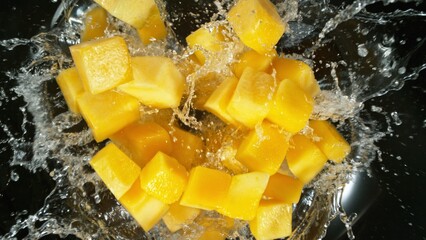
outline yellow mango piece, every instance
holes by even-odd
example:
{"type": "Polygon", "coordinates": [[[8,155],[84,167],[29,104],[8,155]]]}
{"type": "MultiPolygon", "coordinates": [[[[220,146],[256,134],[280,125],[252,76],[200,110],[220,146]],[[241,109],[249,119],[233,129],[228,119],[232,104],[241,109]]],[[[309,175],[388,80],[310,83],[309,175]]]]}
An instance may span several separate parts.
{"type": "Polygon", "coordinates": [[[140,118],[139,103],[137,99],[125,94],[112,91],[108,91],[99,94],[93,95],[87,92],[83,93],[77,100],[78,106],[83,117],[90,128],[94,137],[97,142],[101,142],[113,134],[127,125],[139,119],[140,118]]]}
{"type": "Polygon", "coordinates": [[[71,67],[73,68],[66,69],[60,72],[56,79],[58,85],[63,95],[68,107],[71,111],[75,113],[80,113],[77,102],[77,98],[83,93],[84,93],[84,89],[75,67],[71,67]]]}
{"type": "Polygon", "coordinates": [[[309,183],[322,169],[327,160],[327,158],[317,146],[309,139],[306,136],[297,134],[293,136],[291,140],[293,147],[290,147],[287,153],[286,157],[289,168],[294,175],[301,181],[305,184],[309,183]]]}
{"type": "Polygon", "coordinates": [[[168,133],[165,129],[158,124],[153,122],[142,123],[140,122],[135,122],[130,124],[113,135],[109,138],[125,152],[126,152],[131,159],[137,163],[140,167],[144,167],[148,161],[152,159],[158,151],[168,154],[172,151],[172,142],[168,133]]]}
{"type": "Polygon", "coordinates": [[[130,63],[130,55],[125,41],[122,37],[116,36],[115,37],[100,39],[82,43],[70,47],[71,54],[85,90],[93,94],[100,93],[111,89],[119,85],[132,79],[132,73],[130,63]]]}
{"type": "Polygon", "coordinates": [[[140,181],[141,180],[137,179],[130,189],[118,200],[127,210],[145,231],[148,231],[157,224],[168,211],[170,206],[166,204],[152,196],[151,196],[144,192],[140,186],[140,181]]]}
{"type": "Polygon", "coordinates": [[[226,123],[231,124],[235,126],[241,125],[228,113],[227,108],[229,102],[236,88],[238,83],[238,79],[234,77],[229,77],[222,82],[210,96],[203,106],[208,111],[212,113],[226,123]]]}
{"type": "MultiPolygon", "coordinates": [[[[192,48],[200,47],[206,51],[210,53],[217,53],[223,50],[223,43],[225,39],[222,33],[223,27],[219,26],[213,27],[208,27],[204,26],[193,32],[186,37],[186,41],[189,47],[192,48]]],[[[196,49],[195,55],[201,64],[204,64],[206,60],[206,57],[202,51],[196,49]]]]}
{"type": "Polygon", "coordinates": [[[252,128],[257,124],[261,123],[270,110],[270,104],[274,90],[274,80],[272,76],[263,72],[259,72],[247,66],[244,71],[239,80],[236,88],[227,108],[229,115],[248,128],[252,128]]]}
{"type": "Polygon", "coordinates": [[[231,235],[229,233],[234,229],[235,223],[234,219],[224,216],[223,215],[218,217],[210,217],[206,215],[201,215],[197,222],[200,226],[202,226],[204,231],[199,238],[196,239],[201,240],[201,239],[206,240],[224,240],[231,235]]]}
{"type": "Polygon", "coordinates": [[[333,161],[338,163],[342,162],[345,158],[350,152],[351,148],[349,144],[337,130],[332,124],[327,121],[319,120],[311,120],[309,125],[313,130],[314,136],[319,137],[319,141],[315,141],[315,143],[321,150],[325,154],[327,158],[333,161]]]}
{"type": "Polygon", "coordinates": [[[84,28],[81,34],[81,41],[84,42],[99,38],[104,36],[104,33],[108,26],[108,14],[104,8],[100,7],[95,7],[87,12],[84,18],[84,23],[83,21],[84,28]]]}
{"type": "Polygon", "coordinates": [[[251,171],[259,171],[267,173],[271,176],[277,172],[285,158],[288,147],[288,138],[282,133],[278,127],[268,122],[264,121],[261,125],[251,130],[241,143],[236,154],[236,159],[245,165],[251,171]]]}
{"type": "Polygon", "coordinates": [[[303,129],[308,122],[310,116],[313,110],[314,101],[311,96],[307,94],[295,83],[287,79],[283,79],[279,84],[271,105],[270,110],[266,117],[267,119],[283,128],[285,130],[291,133],[296,133],[303,129]]]}
{"type": "Polygon", "coordinates": [[[148,106],[158,108],[173,108],[178,107],[185,88],[185,80],[183,76],[170,58],[159,56],[143,56],[132,58],[133,81],[116,87],[121,91],[138,98],[140,102],[148,106]]]}
{"type": "Polygon", "coordinates": [[[163,20],[162,20],[160,12],[157,6],[154,6],[151,10],[150,14],[142,28],[137,29],[138,33],[138,34],[143,43],[147,45],[153,41],[158,40],[164,40],[167,35],[167,30],[163,20]]]}
{"type": "Polygon", "coordinates": [[[276,78],[280,81],[284,79],[288,79],[298,84],[298,86],[311,96],[314,97],[320,92],[320,88],[313,71],[310,66],[303,62],[298,60],[280,57],[275,57],[272,64],[276,72],[276,78]]]}
{"type": "Polygon", "coordinates": [[[107,10],[110,14],[119,19],[131,25],[137,29],[143,27],[146,20],[149,16],[152,8],[156,6],[155,0],[96,0],[94,1],[107,10]]]}
{"type": "Polygon", "coordinates": [[[201,166],[197,166],[192,169],[190,173],[188,184],[184,192],[180,201],[180,205],[196,208],[207,210],[214,210],[221,206],[227,194],[229,187],[231,183],[231,176],[228,174],[219,170],[212,169],[201,166]]]}
{"type": "Polygon", "coordinates": [[[165,203],[169,204],[178,201],[187,183],[188,177],[188,173],[182,165],[175,159],[160,151],[148,162],[142,170],[140,180],[142,189],[150,195],[165,203]]]}
{"type": "Polygon", "coordinates": [[[188,170],[190,170],[193,164],[201,162],[202,158],[203,158],[204,144],[201,138],[187,131],[178,128],[178,127],[174,127],[169,131],[172,142],[172,149],[170,155],[178,160],[180,164],[181,164],[188,170]]]}
{"type": "Polygon", "coordinates": [[[171,232],[174,232],[180,229],[186,224],[192,223],[195,218],[199,215],[200,211],[200,210],[195,208],[183,206],[177,202],[172,204],[171,204],[168,212],[162,217],[163,221],[167,227],[171,232]]]}
{"type": "Polygon", "coordinates": [[[272,66],[272,60],[276,55],[277,57],[277,53],[275,49],[272,50],[272,51],[265,54],[260,54],[253,50],[250,50],[242,54],[239,59],[232,67],[233,72],[235,76],[239,78],[246,67],[250,67],[258,71],[269,73],[272,66]]]}
{"type": "Polygon", "coordinates": [[[219,158],[224,167],[225,167],[229,170],[234,174],[238,174],[248,172],[248,170],[246,166],[236,159],[236,156],[238,148],[240,141],[235,141],[230,145],[222,145],[218,151],[215,152],[220,153],[219,158]]]}
{"type": "Polygon", "coordinates": [[[226,235],[217,230],[213,229],[207,229],[207,230],[203,232],[203,234],[197,239],[200,240],[224,240],[226,239],[226,235]]]}
{"type": "Polygon", "coordinates": [[[262,200],[259,205],[256,216],[253,220],[249,222],[249,226],[252,233],[255,238],[259,240],[273,239],[284,238],[291,235],[292,231],[292,204],[283,203],[279,201],[273,200],[262,200]]]}
{"type": "Polygon", "coordinates": [[[91,159],[90,164],[95,171],[97,173],[108,188],[117,199],[121,198],[131,187],[136,180],[139,176],[141,169],[124,153],[116,146],[112,143],[106,144],[106,146],[96,153],[96,155],[91,159]]]}
{"type": "Polygon", "coordinates": [[[293,177],[284,175],[278,173],[273,175],[269,178],[269,182],[264,193],[265,196],[271,198],[276,199],[284,203],[290,204],[298,202],[300,198],[304,184],[299,180],[293,177]]]}
{"type": "Polygon", "coordinates": [[[268,0],[239,0],[230,10],[228,13],[227,19],[237,35],[244,44],[262,55],[272,50],[284,33],[285,31],[285,26],[280,17],[274,5],[268,0]]]}
{"type": "Polygon", "coordinates": [[[268,182],[269,176],[267,173],[259,172],[251,172],[249,173],[239,174],[232,177],[231,183],[228,192],[222,205],[218,208],[218,212],[226,216],[243,220],[251,220],[255,217],[258,206],[268,182]]]}

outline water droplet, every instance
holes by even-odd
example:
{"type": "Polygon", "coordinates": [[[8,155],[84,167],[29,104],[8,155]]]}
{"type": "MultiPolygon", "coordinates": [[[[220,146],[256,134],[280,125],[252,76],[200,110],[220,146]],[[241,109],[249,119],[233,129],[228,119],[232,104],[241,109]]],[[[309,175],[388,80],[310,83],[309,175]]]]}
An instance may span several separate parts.
{"type": "Polygon", "coordinates": [[[402,124],[402,122],[400,118],[399,117],[398,112],[394,112],[396,111],[392,112],[391,111],[391,116],[394,122],[394,124],[398,126],[402,124]]]}
{"type": "Polygon", "coordinates": [[[15,182],[16,182],[18,181],[20,177],[18,173],[16,171],[12,170],[11,172],[10,179],[15,182]]]}
{"type": "Polygon", "coordinates": [[[368,51],[365,45],[366,44],[359,44],[358,47],[358,55],[362,57],[366,57],[368,55],[368,51]]]}
{"type": "Polygon", "coordinates": [[[398,69],[398,73],[402,75],[403,74],[406,72],[406,68],[405,67],[401,67],[398,69]]]}

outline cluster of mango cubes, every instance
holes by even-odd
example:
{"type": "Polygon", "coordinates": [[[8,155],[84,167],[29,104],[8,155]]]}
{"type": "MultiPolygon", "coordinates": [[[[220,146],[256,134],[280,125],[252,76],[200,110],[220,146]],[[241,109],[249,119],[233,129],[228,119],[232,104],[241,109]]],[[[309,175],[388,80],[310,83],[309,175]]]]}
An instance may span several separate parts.
{"type": "MultiPolygon", "coordinates": [[[[227,20],[234,33],[247,48],[230,67],[233,75],[222,81],[202,103],[202,108],[236,129],[244,129],[245,134],[235,147],[235,156],[231,156],[246,168],[246,172],[236,174],[204,166],[205,148],[204,138],[174,126],[144,120],[140,109],[141,105],[157,109],[176,108],[180,106],[186,87],[185,77],[171,59],[163,56],[131,56],[125,41],[121,36],[103,37],[108,25],[108,13],[134,27],[144,44],[165,38],[167,31],[157,6],[153,0],[95,0],[100,6],[89,11],[86,15],[81,44],[69,47],[76,66],[62,71],[56,79],[71,112],[82,115],[90,128],[96,142],[111,140],[89,162],[111,192],[146,232],[162,220],[171,232],[177,231],[197,218],[202,211],[215,211],[226,217],[248,221],[251,232],[258,239],[271,239],[289,236],[292,231],[292,205],[298,202],[304,185],[310,182],[322,169],[328,159],[340,163],[350,151],[350,146],[331,123],[320,120],[310,120],[315,96],[321,91],[312,70],[305,62],[278,56],[274,47],[285,31],[285,26],[272,3],[267,0],[238,0],[228,13],[227,20]],[[307,126],[314,131],[308,136],[300,133],[307,126]]],[[[188,48],[195,48],[194,55],[200,65],[205,63],[209,53],[221,53],[227,40],[222,31],[222,25],[211,29],[202,27],[187,37],[188,48]]],[[[199,239],[225,239],[226,233],[207,231],[199,239]]]]}

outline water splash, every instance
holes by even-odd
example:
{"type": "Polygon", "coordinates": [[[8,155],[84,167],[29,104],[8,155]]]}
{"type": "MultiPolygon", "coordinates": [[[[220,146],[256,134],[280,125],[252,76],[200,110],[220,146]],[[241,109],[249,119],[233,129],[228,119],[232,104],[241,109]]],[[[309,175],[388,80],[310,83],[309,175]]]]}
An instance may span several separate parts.
{"type": "MultiPolygon", "coordinates": [[[[327,1],[280,1],[277,5],[284,21],[289,21],[289,31],[280,44],[279,49],[300,59],[311,59],[316,70],[316,75],[324,91],[317,99],[313,117],[320,119],[332,119],[351,142],[351,146],[354,150],[343,164],[328,163],[322,173],[304,191],[303,198],[296,208],[294,219],[295,230],[291,239],[310,239],[323,237],[331,219],[337,216],[341,219],[348,231],[348,238],[353,239],[351,225],[356,215],[346,213],[342,206],[342,188],[350,179],[353,172],[364,169],[375,159],[380,159],[381,152],[374,143],[393,131],[379,132],[375,130],[378,123],[361,117],[364,101],[401,88],[405,81],[415,79],[426,66],[424,57],[418,62],[412,63],[418,49],[424,48],[425,38],[422,34],[426,19],[425,13],[414,10],[398,10],[391,13],[370,13],[366,8],[379,0],[356,1],[348,5],[335,6],[327,1]],[[410,24],[418,27],[419,36],[404,35],[404,31],[410,24]],[[400,45],[411,46],[404,52],[400,49],[400,45]],[[392,25],[392,32],[387,31],[392,25]]],[[[16,214],[16,222],[2,238],[7,239],[15,237],[23,230],[28,230],[27,238],[36,239],[53,234],[63,237],[70,235],[83,239],[148,239],[146,235],[116,201],[87,164],[90,158],[102,145],[96,144],[81,118],[66,111],[64,102],[53,80],[59,70],[72,64],[66,49],[68,45],[78,43],[78,30],[81,25],[81,15],[88,6],[82,3],[81,8],[74,8],[77,0],[64,0],[52,21],[53,30],[27,39],[0,40],[0,45],[12,52],[17,46],[28,45],[32,48],[32,57],[18,70],[7,72],[11,82],[16,83],[10,92],[1,93],[0,107],[12,104],[15,98],[23,98],[25,105],[20,108],[24,120],[20,125],[20,136],[2,117],[1,127],[7,138],[1,140],[12,150],[12,157],[8,164],[14,167],[23,167],[32,173],[47,172],[54,182],[53,190],[47,195],[42,208],[30,214],[26,211],[16,214]],[[26,136],[33,127],[35,131],[34,137],[29,140],[26,136]]],[[[108,34],[123,34],[131,45],[132,54],[168,55],[176,59],[176,53],[182,50],[181,46],[160,45],[161,49],[140,47],[131,36],[131,30],[119,22],[115,22],[123,31],[108,34]],[[167,52],[164,47],[171,47],[167,52]]],[[[210,14],[215,21],[220,21],[232,1],[214,1],[214,8],[217,13],[210,14]]],[[[397,112],[393,112],[385,118],[389,126],[403,124],[397,112]]],[[[248,236],[248,229],[241,227],[238,231],[230,232],[229,236],[244,238],[248,236]]],[[[165,227],[160,224],[150,237],[165,238],[165,227]]],[[[175,113],[183,119],[191,119],[193,112],[177,109],[175,113]]],[[[215,73],[224,74],[223,66],[212,60],[209,67],[216,66],[215,73]]],[[[22,177],[11,169],[10,180],[19,182],[22,177]]],[[[228,46],[230,56],[240,46],[228,46]]],[[[384,114],[379,106],[372,106],[372,111],[384,114]]],[[[211,157],[219,159],[223,152],[219,151],[211,157]]],[[[181,16],[172,15],[170,25],[181,16]]],[[[203,75],[205,70],[198,69],[197,76],[203,75]]],[[[176,41],[175,36],[169,36],[169,41],[176,41]]],[[[385,4],[390,4],[394,1],[381,1],[385,4]]],[[[187,229],[198,229],[195,225],[187,229]]],[[[192,16],[202,16],[201,12],[192,16]]]]}

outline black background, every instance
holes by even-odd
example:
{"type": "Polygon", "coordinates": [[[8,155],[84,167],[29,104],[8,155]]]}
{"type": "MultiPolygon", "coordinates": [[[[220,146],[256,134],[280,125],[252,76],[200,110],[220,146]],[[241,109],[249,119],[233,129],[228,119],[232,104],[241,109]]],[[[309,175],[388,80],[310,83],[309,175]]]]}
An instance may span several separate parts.
{"type": "MultiPolygon", "coordinates": [[[[397,111],[402,122],[399,126],[393,125],[393,137],[387,137],[378,143],[382,152],[383,162],[375,161],[371,164],[370,175],[362,174],[357,178],[356,187],[350,201],[344,204],[348,213],[354,212],[359,213],[353,229],[357,239],[426,239],[426,188],[426,74],[424,70],[416,81],[408,81],[401,90],[391,92],[383,96],[372,99],[365,103],[365,109],[370,109],[372,105],[379,106],[387,113],[397,111]]],[[[43,204],[43,200],[53,186],[46,173],[39,173],[25,176],[25,170],[19,168],[11,169],[7,163],[7,159],[11,154],[6,144],[1,143],[0,174],[0,237],[8,232],[10,227],[15,221],[12,213],[26,209],[31,213],[39,209],[43,204]],[[21,177],[20,184],[9,181],[11,170],[18,171],[21,177]]],[[[54,12],[59,4],[46,0],[2,0],[0,11],[0,40],[12,38],[28,38],[40,32],[47,30],[54,12]]],[[[4,72],[11,69],[18,68],[29,53],[28,47],[19,47],[12,52],[0,47],[0,82],[2,89],[6,90],[13,86],[13,82],[9,81],[4,72]]],[[[25,105],[21,99],[17,99],[12,106],[6,104],[0,106],[2,122],[8,122],[19,132],[22,114],[17,108],[25,105]]],[[[347,239],[343,224],[338,220],[334,220],[325,239],[347,239]]],[[[183,37],[197,26],[193,24],[188,28],[185,22],[192,19],[187,19],[180,23],[176,23],[174,27],[179,29],[183,37]]],[[[173,11],[187,9],[190,1],[185,4],[176,2],[172,7],[173,11]]],[[[383,115],[370,114],[379,121],[384,121],[383,115]]],[[[31,133],[27,133],[27,137],[31,140],[31,133]]],[[[378,10],[382,6],[375,6],[378,10]]],[[[196,4],[191,6],[196,9],[196,4]]],[[[383,129],[388,126],[383,124],[383,129]]]]}

